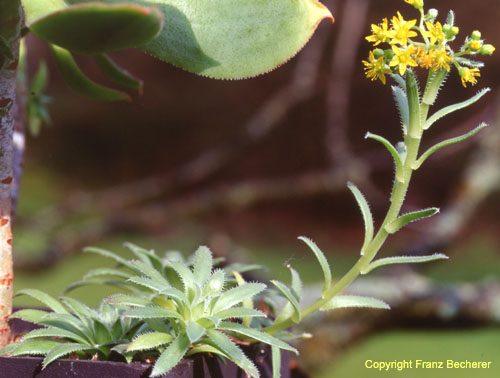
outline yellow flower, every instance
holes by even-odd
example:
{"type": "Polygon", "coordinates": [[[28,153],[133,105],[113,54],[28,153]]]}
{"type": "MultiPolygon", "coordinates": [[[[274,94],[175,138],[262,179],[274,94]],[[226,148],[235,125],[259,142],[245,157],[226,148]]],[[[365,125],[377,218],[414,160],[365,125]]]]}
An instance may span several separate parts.
{"type": "Polygon", "coordinates": [[[449,63],[453,62],[453,58],[449,55],[444,47],[441,47],[440,49],[432,51],[431,53],[433,57],[433,68],[432,66],[433,71],[436,71],[442,68],[446,69],[446,71],[450,71],[450,68],[449,63]]]}
{"type": "Polygon", "coordinates": [[[433,67],[434,63],[434,57],[432,53],[433,52],[425,52],[425,50],[424,49],[424,53],[419,56],[418,59],[421,67],[426,69],[430,69],[433,67]]]}
{"type": "Polygon", "coordinates": [[[476,77],[480,77],[480,72],[478,68],[472,68],[470,69],[466,67],[461,67],[459,73],[461,77],[462,84],[465,88],[466,86],[467,81],[473,85],[474,85],[478,82],[477,81],[476,77]]]}
{"type": "Polygon", "coordinates": [[[371,27],[372,31],[372,35],[366,37],[366,41],[367,40],[371,42],[374,42],[374,46],[376,46],[381,43],[386,42],[390,39],[391,39],[394,33],[390,30],[388,30],[388,22],[387,18],[384,18],[383,22],[379,25],[372,24],[371,27]]]}
{"type": "Polygon", "coordinates": [[[394,16],[392,20],[393,34],[391,44],[396,44],[398,43],[405,47],[407,46],[408,38],[417,36],[417,32],[409,30],[416,25],[417,20],[405,21],[399,11],[398,13],[397,11],[398,17],[394,16]]]}
{"type": "Polygon", "coordinates": [[[415,8],[420,9],[424,6],[424,4],[423,0],[405,0],[405,2],[409,4],[414,6],[415,8]]]}
{"type": "Polygon", "coordinates": [[[361,61],[365,66],[366,76],[373,81],[380,79],[383,84],[386,84],[386,80],[385,75],[391,72],[391,70],[385,66],[384,57],[382,56],[376,59],[372,51],[370,51],[369,56],[369,61],[361,61]]]}
{"type": "Polygon", "coordinates": [[[399,66],[399,72],[402,77],[405,73],[408,66],[417,67],[415,66],[419,66],[412,56],[416,52],[416,48],[413,46],[409,46],[406,50],[402,50],[394,46],[392,48],[395,54],[395,55],[389,64],[389,66],[393,67],[395,66],[399,66]]]}
{"type": "Polygon", "coordinates": [[[430,22],[426,22],[426,24],[428,31],[422,32],[423,35],[429,38],[430,38],[432,44],[435,44],[437,40],[444,40],[445,36],[442,29],[442,26],[439,21],[434,24],[430,22]]]}

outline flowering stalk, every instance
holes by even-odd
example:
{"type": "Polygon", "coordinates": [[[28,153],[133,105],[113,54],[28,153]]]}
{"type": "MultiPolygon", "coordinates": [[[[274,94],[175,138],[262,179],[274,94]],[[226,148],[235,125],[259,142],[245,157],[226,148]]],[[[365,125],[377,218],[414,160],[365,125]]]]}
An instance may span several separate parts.
{"type": "MultiPolygon", "coordinates": [[[[404,0],[420,11],[421,18],[417,27],[417,20],[406,21],[399,12],[392,20],[391,29],[386,18],[380,25],[372,25],[373,34],[365,38],[376,46],[385,43],[391,47],[385,50],[377,48],[369,53],[369,61],[363,61],[368,78],[386,83],[386,75],[390,74],[399,85],[392,87],[403,125],[403,141],[394,146],[383,137],[369,133],[365,137],[381,142],[388,150],[395,160],[396,172],[388,211],[378,231],[374,234],[372,218],[368,204],[359,190],[352,183],[348,186],[354,194],[362,211],[365,222],[365,242],[361,250],[361,256],[352,268],[339,280],[334,284],[330,284],[330,277],[325,278],[325,287],[320,298],[310,305],[300,311],[300,316],[278,317],[278,321],[264,330],[272,335],[291,326],[299,320],[321,310],[327,310],[340,307],[346,307],[346,301],[339,300],[337,295],[361,274],[365,274],[380,266],[397,263],[409,263],[431,261],[448,257],[441,254],[429,256],[402,256],[374,260],[387,238],[411,222],[431,216],[439,212],[437,208],[426,209],[411,213],[400,215],[413,173],[420,167],[425,159],[440,148],[465,140],[475,134],[487,125],[483,124],[465,135],[442,142],[431,148],[419,157],[419,150],[424,132],[443,116],[470,105],[480,99],[489,89],[483,90],[467,101],[446,107],[429,117],[430,106],[434,104],[440,88],[452,66],[456,66],[464,88],[467,83],[475,84],[482,63],[469,60],[463,56],[469,54],[479,54],[490,55],[495,49],[490,45],[484,45],[479,32],[474,32],[465,41],[459,52],[455,53],[447,43],[455,39],[459,29],[453,25],[454,15],[452,11],[444,26],[436,22],[437,10],[431,10],[425,14],[423,0],[404,0]],[[419,90],[415,73],[410,67],[429,69],[426,85],[422,95],[419,90]],[[419,32],[424,42],[413,41],[419,32]]],[[[354,300],[352,306],[388,308],[361,300],[354,300]]]]}

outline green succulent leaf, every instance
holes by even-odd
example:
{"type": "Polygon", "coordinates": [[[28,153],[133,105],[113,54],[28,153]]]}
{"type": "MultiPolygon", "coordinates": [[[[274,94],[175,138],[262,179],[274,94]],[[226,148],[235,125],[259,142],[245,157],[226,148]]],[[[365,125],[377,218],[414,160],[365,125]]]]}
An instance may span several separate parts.
{"type": "MultiPolygon", "coordinates": [[[[161,59],[191,72],[214,78],[237,79],[255,76],[270,71],[293,57],[308,41],[321,20],[325,18],[333,19],[329,11],[316,0],[256,0],[252,1],[240,0],[214,0],[210,1],[198,0],[191,0],[187,8],[184,0],[141,0],[134,3],[157,6],[164,15],[165,25],[157,37],[140,48],[146,52],[161,59]]],[[[115,3],[126,2],[126,0],[107,0],[106,2],[115,3]]]]}
{"type": "Polygon", "coordinates": [[[182,331],[177,337],[162,353],[158,359],[155,364],[152,372],[151,377],[159,376],[169,371],[179,363],[179,362],[184,356],[189,349],[190,343],[188,336],[182,331]]]}
{"type": "Polygon", "coordinates": [[[28,340],[30,341],[23,342],[16,348],[8,353],[12,356],[25,355],[46,355],[51,349],[60,344],[59,342],[51,340],[28,340]]]}
{"type": "Polygon", "coordinates": [[[175,339],[169,334],[162,332],[152,332],[137,336],[130,344],[127,349],[127,351],[136,351],[151,350],[164,345],[168,344],[175,339]]]}
{"type": "Polygon", "coordinates": [[[195,343],[205,335],[205,329],[203,326],[196,322],[192,321],[187,321],[186,324],[186,333],[191,343],[195,343]]]}
{"type": "Polygon", "coordinates": [[[369,297],[356,296],[352,295],[340,295],[334,297],[324,305],[320,310],[325,311],[341,308],[360,307],[380,309],[390,309],[389,305],[381,300],[369,297]]]}
{"type": "Polygon", "coordinates": [[[147,288],[153,291],[159,292],[170,289],[170,286],[156,280],[147,277],[143,277],[135,276],[128,279],[128,282],[130,282],[140,286],[143,287],[147,288]]]}
{"type": "MultiPolygon", "coordinates": [[[[289,304],[291,304],[293,310],[292,321],[298,323],[301,319],[301,314],[299,302],[299,298],[297,298],[293,291],[280,281],[272,280],[271,281],[276,287],[283,295],[287,299],[289,304]]],[[[283,315],[278,316],[277,320],[280,321],[283,317],[287,318],[289,315],[288,310],[286,304],[282,312],[283,315]]]]}
{"type": "Polygon", "coordinates": [[[210,278],[205,285],[202,291],[202,296],[214,296],[218,294],[223,290],[225,282],[225,272],[222,270],[215,270],[210,278]]]}
{"type": "Polygon", "coordinates": [[[144,319],[152,318],[152,319],[156,318],[160,319],[169,318],[182,318],[176,311],[165,309],[161,307],[157,307],[149,306],[151,307],[134,308],[125,313],[125,317],[144,319]]]}
{"type": "Polygon", "coordinates": [[[365,139],[368,138],[375,140],[383,144],[389,152],[393,158],[395,163],[396,169],[396,178],[399,183],[404,183],[404,178],[403,163],[400,155],[397,150],[388,140],[381,136],[368,132],[365,137],[365,139]]]}
{"type": "Polygon", "coordinates": [[[255,317],[266,317],[266,314],[260,311],[253,309],[242,307],[231,308],[226,310],[220,311],[214,314],[215,317],[221,319],[221,320],[230,319],[244,318],[246,317],[250,318],[255,317]]]}
{"type": "Polygon", "coordinates": [[[420,157],[415,163],[412,168],[416,170],[424,163],[426,159],[434,153],[442,148],[464,141],[470,138],[489,125],[485,124],[487,123],[482,123],[477,127],[469,132],[463,135],[453,138],[448,139],[435,145],[431,147],[425,152],[420,157]]]}
{"type": "Polygon", "coordinates": [[[110,331],[101,321],[95,320],[93,322],[93,334],[95,335],[95,339],[96,343],[97,344],[101,345],[109,343],[113,341],[113,337],[110,331]]]}
{"type": "Polygon", "coordinates": [[[83,250],[86,253],[93,253],[114,260],[114,261],[122,266],[127,268],[136,274],[140,274],[141,273],[136,267],[131,264],[131,262],[125,259],[113,252],[101,248],[93,247],[88,247],[83,250]]]}
{"type": "Polygon", "coordinates": [[[211,251],[205,246],[200,246],[195,253],[194,260],[193,274],[196,282],[202,287],[209,278],[210,278],[213,264],[213,260],[211,251]]]}
{"type": "Polygon", "coordinates": [[[151,301],[147,299],[136,296],[130,295],[120,294],[116,294],[106,299],[106,303],[109,303],[117,306],[120,305],[134,307],[144,307],[151,303],[151,301]]]}
{"type": "Polygon", "coordinates": [[[95,277],[108,276],[113,276],[126,279],[131,278],[132,274],[116,269],[110,268],[97,268],[92,270],[91,270],[86,273],[83,278],[84,280],[95,277]]]}
{"type": "Polygon", "coordinates": [[[103,285],[107,285],[120,288],[129,291],[133,292],[138,291],[135,285],[131,283],[120,280],[98,277],[92,277],[94,278],[89,278],[79,281],[74,282],[66,288],[64,292],[66,293],[81,287],[92,285],[96,285],[99,286],[103,285]]]}
{"type": "Polygon", "coordinates": [[[104,101],[130,101],[130,97],[125,93],[102,86],[94,82],[82,73],[69,51],[63,48],[54,45],[50,45],[54,58],[56,66],[61,75],[70,88],[81,95],[92,99],[104,101]]]}
{"type": "MultiPolygon", "coordinates": [[[[240,286],[245,284],[246,282],[243,277],[239,272],[235,271],[232,272],[235,278],[238,285],[240,286]]],[[[243,308],[249,309],[253,309],[253,300],[251,297],[243,300],[242,305],[243,308]]],[[[245,317],[241,320],[245,326],[250,326],[252,319],[251,317],[245,317]]]]}
{"type": "Polygon", "coordinates": [[[88,326],[75,316],[68,314],[59,313],[55,313],[49,312],[40,320],[39,324],[49,326],[66,330],[75,333],[88,340],[89,343],[92,343],[93,336],[89,330],[88,326]]]}
{"type": "Polygon", "coordinates": [[[324,283],[322,291],[324,293],[331,287],[332,277],[331,270],[328,262],[324,254],[318,246],[311,239],[302,236],[297,239],[299,239],[306,243],[313,252],[319,263],[321,267],[323,273],[324,279],[324,283]]]}
{"type": "Polygon", "coordinates": [[[111,59],[108,55],[104,54],[97,54],[99,55],[94,55],[94,59],[101,71],[108,79],[117,84],[136,91],[141,95],[143,91],[143,84],[142,80],[138,79],[122,68],[111,59]]]}
{"type": "Polygon", "coordinates": [[[365,227],[365,236],[363,245],[361,249],[361,255],[363,255],[370,242],[372,241],[374,233],[374,224],[373,219],[368,202],[367,201],[361,192],[353,183],[349,182],[347,185],[353,194],[358,204],[362,213],[363,218],[365,227]]]}
{"type": "Polygon", "coordinates": [[[233,288],[222,293],[215,304],[213,311],[215,313],[232,307],[242,302],[247,298],[250,298],[258,294],[263,291],[266,287],[266,285],[259,283],[246,283],[246,284],[239,286],[233,288]]]}
{"type": "Polygon", "coordinates": [[[132,4],[107,4],[103,2],[89,2],[71,5],[74,1],[58,1],[22,0],[26,15],[26,23],[32,33],[48,42],[80,54],[97,54],[139,46],[153,39],[161,29],[163,24],[163,14],[155,7],[149,7],[132,4]],[[56,6],[40,7],[40,3],[45,4],[52,3],[56,6]]]}
{"type": "Polygon", "coordinates": [[[160,258],[156,255],[154,251],[145,249],[138,246],[134,244],[129,242],[124,242],[124,246],[130,250],[139,258],[144,262],[149,264],[159,271],[161,271],[163,267],[163,264],[160,258]]]}
{"type": "Polygon", "coordinates": [[[4,347],[0,349],[0,356],[9,355],[10,355],[10,353],[21,345],[21,342],[11,342],[4,347]]]}
{"type": "Polygon", "coordinates": [[[32,339],[36,338],[49,337],[54,337],[67,338],[73,341],[80,343],[84,345],[89,345],[89,341],[82,337],[78,334],[61,328],[49,327],[50,328],[37,329],[30,332],[23,336],[23,341],[32,339]]]}
{"type": "Polygon", "coordinates": [[[46,355],[43,361],[43,369],[47,367],[50,363],[59,358],[75,352],[80,351],[93,350],[93,348],[86,345],[79,344],[75,343],[62,343],[64,344],[59,344],[50,349],[46,355]]]}
{"type": "Polygon", "coordinates": [[[89,307],[83,303],[73,298],[69,297],[61,297],[61,301],[76,315],[83,321],[90,320],[98,318],[97,312],[89,307]]]}
{"type": "Polygon", "coordinates": [[[478,101],[481,98],[487,93],[491,91],[491,88],[484,88],[471,98],[467,100],[457,104],[451,105],[440,110],[433,114],[426,122],[424,126],[424,130],[428,129],[436,122],[440,119],[447,115],[459,110],[467,107],[478,101]]]}
{"type": "Polygon", "coordinates": [[[449,257],[443,254],[438,253],[428,256],[398,256],[378,259],[370,263],[366,268],[361,271],[361,274],[366,274],[375,269],[382,266],[396,264],[419,263],[427,262],[444,259],[448,259],[449,257]]]}
{"type": "Polygon", "coordinates": [[[290,351],[298,354],[297,350],[286,343],[266,333],[257,330],[253,328],[250,328],[240,324],[232,322],[221,322],[218,328],[222,330],[227,331],[233,332],[241,335],[246,336],[269,345],[278,347],[278,348],[290,351]]]}
{"type": "Polygon", "coordinates": [[[37,324],[41,324],[40,322],[47,313],[46,311],[29,309],[25,309],[23,310],[19,310],[12,314],[9,318],[9,319],[13,319],[15,318],[20,319],[37,324]]]}
{"type": "Polygon", "coordinates": [[[254,364],[249,360],[237,345],[232,342],[229,338],[222,333],[212,329],[208,329],[207,334],[209,338],[214,344],[215,346],[228,356],[228,358],[232,361],[249,375],[255,378],[259,378],[260,376],[258,371],[254,364]]]}
{"type": "Polygon", "coordinates": [[[280,378],[281,376],[281,353],[279,348],[275,346],[271,346],[272,358],[272,378],[280,378]]]}
{"type": "Polygon", "coordinates": [[[167,279],[163,276],[161,272],[154,268],[150,262],[146,262],[137,260],[133,260],[135,261],[130,262],[131,265],[144,275],[148,277],[157,282],[157,284],[164,288],[169,288],[171,286],[167,279]]]}
{"type": "Polygon", "coordinates": [[[385,229],[388,233],[392,234],[398,231],[410,223],[423,219],[428,218],[440,212],[439,208],[429,208],[413,212],[407,213],[398,217],[398,218],[391,222],[386,225],[385,229]]]}
{"type": "Polygon", "coordinates": [[[69,313],[67,309],[57,300],[48,294],[42,291],[34,289],[24,289],[17,292],[15,296],[27,295],[39,301],[48,307],[52,310],[56,312],[63,313],[69,313]]]}

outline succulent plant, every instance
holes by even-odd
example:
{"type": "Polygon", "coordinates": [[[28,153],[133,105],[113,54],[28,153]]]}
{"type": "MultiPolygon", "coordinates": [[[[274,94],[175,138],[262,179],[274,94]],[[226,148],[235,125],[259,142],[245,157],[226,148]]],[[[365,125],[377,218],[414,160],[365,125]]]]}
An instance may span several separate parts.
{"type": "Polygon", "coordinates": [[[19,342],[9,344],[1,353],[13,356],[24,355],[35,355],[44,356],[43,369],[54,360],[75,353],[81,358],[89,358],[107,360],[113,351],[121,356],[130,363],[132,354],[128,352],[124,346],[146,327],[141,320],[123,316],[123,310],[103,302],[97,310],[91,308],[71,297],[62,297],[58,300],[41,291],[33,289],[21,290],[17,295],[27,295],[36,299],[48,307],[52,312],[34,309],[25,309],[15,312],[10,318],[17,318],[34,323],[43,327],[26,333],[19,342]]]}
{"type": "MultiPolygon", "coordinates": [[[[161,375],[173,368],[183,357],[206,352],[226,358],[232,361],[252,377],[258,377],[259,373],[256,367],[245,355],[235,340],[246,342],[261,342],[272,346],[275,364],[274,370],[279,373],[279,349],[297,352],[294,348],[279,339],[258,330],[262,323],[254,320],[258,318],[266,318],[266,314],[253,308],[253,297],[263,292],[267,285],[260,283],[247,283],[237,271],[233,271],[232,279],[224,269],[213,268],[219,260],[214,260],[209,249],[202,246],[195,252],[192,263],[184,261],[177,255],[171,254],[162,259],[152,252],[130,244],[126,244],[139,259],[128,261],[109,251],[93,248],[88,250],[114,259],[126,269],[100,269],[89,272],[82,281],[73,285],[70,289],[89,283],[109,283],[129,289],[129,294],[117,294],[107,299],[108,303],[127,310],[124,314],[126,318],[142,320],[147,323],[151,330],[137,336],[127,348],[127,352],[150,351],[157,350],[158,358],[153,369],[152,376],[161,375]],[[127,281],[106,278],[109,274],[127,281]]],[[[234,267],[242,270],[242,266],[234,267]]]]}

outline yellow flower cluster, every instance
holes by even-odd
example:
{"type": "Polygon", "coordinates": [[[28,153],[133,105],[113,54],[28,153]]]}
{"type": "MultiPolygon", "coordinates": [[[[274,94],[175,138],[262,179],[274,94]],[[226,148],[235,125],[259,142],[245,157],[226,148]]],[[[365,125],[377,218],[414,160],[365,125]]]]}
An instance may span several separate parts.
{"type": "Polygon", "coordinates": [[[480,76],[479,68],[463,56],[467,54],[476,54],[491,55],[495,49],[492,45],[484,45],[479,32],[475,31],[466,41],[459,52],[455,53],[447,43],[454,40],[459,31],[458,27],[453,26],[451,22],[444,25],[435,20],[437,14],[430,11],[426,15],[423,9],[423,0],[405,0],[405,2],[413,6],[421,12],[421,21],[418,25],[416,19],[406,21],[399,11],[392,19],[389,27],[389,20],[385,17],[379,25],[371,24],[371,30],[372,34],[366,37],[367,41],[372,42],[375,48],[383,43],[390,45],[385,51],[379,47],[369,53],[368,61],[363,60],[366,76],[373,81],[378,79],[385,84],[386,80],[385,74],[396,73],[403,76],[409,67],[419,67],[434,71],[443,70],[450,71],[452,64],[457,68],[464,86],[468,83],[474,85],[477,81],[476,77],[480,76]],[[413,40],[420,35],[421,41],[413,40]],[[475,68],[465,67],[467,65],[475,68]]]}

